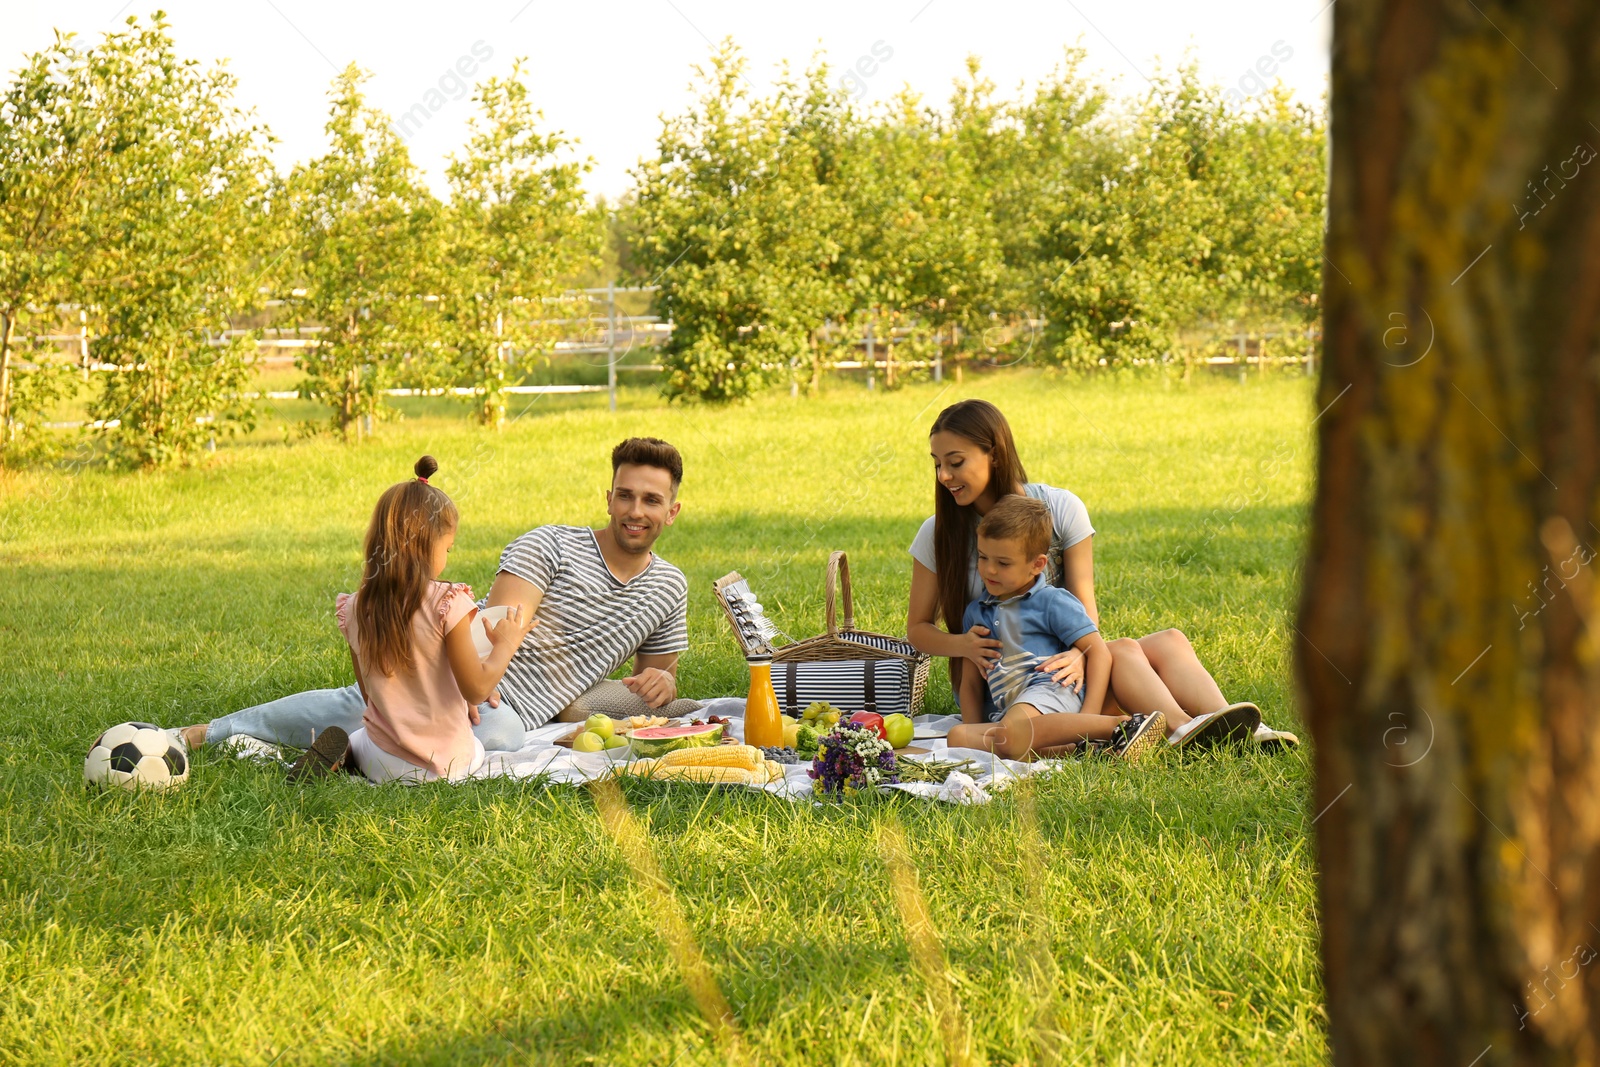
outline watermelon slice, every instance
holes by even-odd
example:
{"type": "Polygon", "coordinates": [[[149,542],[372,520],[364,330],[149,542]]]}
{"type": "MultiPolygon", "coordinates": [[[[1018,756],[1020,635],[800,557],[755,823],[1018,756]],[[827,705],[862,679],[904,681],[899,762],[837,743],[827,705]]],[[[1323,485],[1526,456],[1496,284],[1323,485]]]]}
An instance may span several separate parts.
{"type": "Polygon", "coordinates": [[[715,745],[721,742],[724,729],[723,724],[716,724],[651,727],[636,729],[630,735],[630,750],[633,755],[641,757],[659,757],[671,751],[683,748],[715,745]]]}

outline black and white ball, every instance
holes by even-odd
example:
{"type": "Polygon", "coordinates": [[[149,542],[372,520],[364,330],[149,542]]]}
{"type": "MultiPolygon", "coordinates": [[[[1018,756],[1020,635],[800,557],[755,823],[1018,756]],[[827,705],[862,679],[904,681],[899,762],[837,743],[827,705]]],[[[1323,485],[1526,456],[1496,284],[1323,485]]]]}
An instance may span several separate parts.
{"type": "Polygon", "coordinates": [[[157,726],[140,722],[128,722],[111,727],[98,738],[84,762],[84,778],[93,787],[161,790],[175,787],[187,779],[189,772],[189,758],[182,743],[157,726]]]}

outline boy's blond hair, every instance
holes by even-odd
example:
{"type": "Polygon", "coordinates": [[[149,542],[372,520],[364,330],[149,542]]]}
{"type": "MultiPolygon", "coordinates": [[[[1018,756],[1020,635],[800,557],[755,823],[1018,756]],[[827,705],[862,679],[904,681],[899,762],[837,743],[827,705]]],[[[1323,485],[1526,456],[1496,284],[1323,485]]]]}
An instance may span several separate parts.
{"type": "Polygon", "coordinates": [[[1053,532],[1053,523],[1049,509],[1042,501],[1026,496],[1010,495],[997,502],[981,520],[977,529],[978,536],[992,540],[1019,540],[1028,558],[1033,559],[1048,552],[1053,532]]]}

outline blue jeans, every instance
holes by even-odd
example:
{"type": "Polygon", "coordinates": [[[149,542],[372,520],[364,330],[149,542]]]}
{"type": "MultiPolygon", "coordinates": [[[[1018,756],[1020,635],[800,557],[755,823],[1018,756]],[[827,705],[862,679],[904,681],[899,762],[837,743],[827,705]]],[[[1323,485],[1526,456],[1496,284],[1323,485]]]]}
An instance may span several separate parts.
{"type": "MultiPolygon", "coordinates": [[[[211,721],[207,729],[206,744],[215,744],[231,736],[245,735],[269,742],[303,748],[311,744],[314,735],[331,726],[339,726],[350,734],[361,728],[365,702],[357,685],[342,688],[315,690],[295,694],[238,711],[211,721]]],[[[523,746],[525,729],[521,719],[509,703],[503,700],[497,709],[486,703],[479,705],[480,723],[472,728],[474,734],[488,751],[515,751],[523,746]]]]}

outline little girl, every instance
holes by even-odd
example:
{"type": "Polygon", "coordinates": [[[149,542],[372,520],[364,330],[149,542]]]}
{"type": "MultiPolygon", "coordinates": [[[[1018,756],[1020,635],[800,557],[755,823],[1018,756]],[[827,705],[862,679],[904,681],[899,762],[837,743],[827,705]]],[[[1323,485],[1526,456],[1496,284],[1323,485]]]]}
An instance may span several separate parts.
{"type": "Polygon", "coordinates": [[[519,608],[487,630],[493,651],[480,661],[470,633],[475,606],[467,584],[439,582],[458,529],[458,512],[447,494],[428,483],[439,464],[426,454],[415,465],[416,479],[393,485],[380,497],[366,533],[364,574],[357,592],[336,597],[337,622],[348,643],[357,680],[366,703],[362,727],[349,736],[349,753],[359,770],[373,782],[459,780],[480,769],[486,759],[483,745],[472,733],[472,713],[494,690],[515,651],[535,621],[523,619],[519,608]]]}

